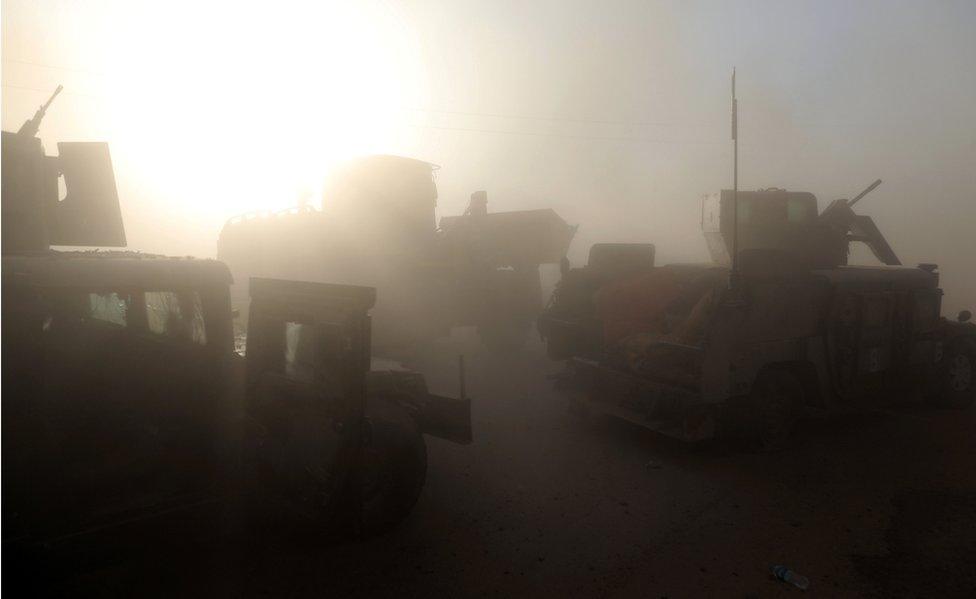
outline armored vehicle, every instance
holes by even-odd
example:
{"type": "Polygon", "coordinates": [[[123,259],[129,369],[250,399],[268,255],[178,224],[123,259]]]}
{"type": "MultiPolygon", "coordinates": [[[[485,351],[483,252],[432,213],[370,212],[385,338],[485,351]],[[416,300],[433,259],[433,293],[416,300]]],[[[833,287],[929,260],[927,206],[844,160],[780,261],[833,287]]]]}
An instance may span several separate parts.
{"type": "MultiPolygon", "coordinates": [[[[233,218],[224,225],[218,244],[218,258],[228,263],[237,281],[252,276],[274,276],[375,286],[381,291],[374,315],[374,345],[395,349],[444,336],[455,326],[476,326],[486,344],[504,349],[521,346],[543,304],[539,265],[558,262],[564,256],[575,231],[552,210],[488,213],[486,192],[475,192],[464,215],[441,218],[438,227],[435,217],[437,190],[433,175],[436,165],[399,156],[370,156],[353,161],[334,173],[325,187],[321,209],[305,206],[274,214],[248,214],[233,218]]],[[[238,288],[233,295],[233,305],[245,311],[247,294],[238,288]]]]}
{"type": "Polygon", "coordinates": [[[636,261],[637,247],[615,257],[616,268],[593,256],[584,268],[567,269],[539,323],[551,357],[569,360],[559,384],[579,409],[611,414],[686,440],[701,440],[722,432],[745,434],[766,448],[781,446],[802,411],[843,409],[869,406],[907,395],[958,408],[970,406],[976,397],[976,330],[966,310],[954,322],[942,317],[938,268],[932,264],[904,267],[870,218],[853,212],[852,205],[881,181],[853,200],[837,200],[819,213],[813,194],[775,189],[738,193],[738,219],[733,218],[733,194],[729,190],[703,199],[702,226],[713,261],[707,264],[676,264],[653,267],[650,260],[636,261]],[[865,242],[883,264],[879,266],[848,266],[849,243],[865,242]],[[732,230],[738,228],[738,262],[732,271],[732,230]]]}
{"type": "Polygon", "coordinates": [[[45,542],[218,501],[261,517],[280,516],[313,530],[346,535],[381,531],[405,517],[418,497],[426,472],[425,432],[463,443],[471,439],[469,401],[428,394],[422,375],[389,365],[370,366],[370,310],[376,300],[373,288],[265,279],[250,281],[250,329],[245,357],[235,353],[229,269],[220,261],[164,257],[124,251],[54,251],[49,245],[125,246],[125,236],[106,144],[59,144],[60,156],[46,156],[35,133],[42,111],[18,133],[3,132],[2,382],[3,386],[3,541],[45,542]],[[58,199],[58,176],[64,176],[66,198],[58,199]]]}

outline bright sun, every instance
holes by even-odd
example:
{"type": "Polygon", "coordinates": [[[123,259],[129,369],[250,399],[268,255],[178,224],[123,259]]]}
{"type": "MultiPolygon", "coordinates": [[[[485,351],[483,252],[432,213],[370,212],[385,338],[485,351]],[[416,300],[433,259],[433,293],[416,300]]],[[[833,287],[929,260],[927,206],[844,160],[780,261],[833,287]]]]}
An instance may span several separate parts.
{"type": "Polygon", "coordinates": [[[252,210],[271,210],[294,205],[302,195],[315,194],[328,170],[338,161],[366,153],[392,151],[403,126],[404,110],[422,103],[423,75],[415,43],[402,18],[387,5],[370,7],[363,3],[303,3],[290,9],[268,3],[263,9],[243,9],[237,4],[196,3],[180,11],[165,3],[136,3],[115,9],[114,21],[127,24],[104,40],[105,107],[112,130],[113,154],[138,170],[140,180],[179,209],[212,219],[252,210]]]}

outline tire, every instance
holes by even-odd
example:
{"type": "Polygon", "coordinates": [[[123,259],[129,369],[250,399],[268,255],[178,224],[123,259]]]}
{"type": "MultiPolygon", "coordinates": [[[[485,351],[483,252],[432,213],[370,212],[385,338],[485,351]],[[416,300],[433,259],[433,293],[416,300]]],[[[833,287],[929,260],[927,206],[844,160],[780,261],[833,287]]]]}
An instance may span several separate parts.
{"type": "Polygon", "coordinates": [[[408,516],[418,500],[426,478],[427,462],[426,444],[415,422],[403,408],[393,401],[385,398],[370,398],[366,410],[371,429],[370,440],[363,450],[361,479],[362,485],[362,514],[363,532],[367,536],[383,533],[393,528],[408,516]]]}
{"type": "Polygon", "coordinates": [[[243,510],[245,534],[254,538],[275,537],[317,543],[325,539],[346,540],[357,534],[357,526],[350,525],[361,500],[361,528],[358,533],[367,537],[388,531],[405,519],[416,503],[425,482],[427,461],[426,446],[415,422],[399,404],[389,399],[370,397],[367,402],[366,411],[369,441],[363,446],[359,472],[342,474],[333,480],[338,484],[325,492],[322,499],[310,502],[305,497],[309,492],[298,494],[269,487],[256,472],[245,476],[252,481],[250,492],[238,492],[234,507],[243,510]]]}
{"type": "Polygon", "coordinates": [[[976,339],[966,338],[954,342],[949,345],[943,356],[942,365],[939,371],[936,394],[933,403],[941,407],[964,409],[972,406],[976,398],[976,339]]]}
{"type": "Polygon", "coordinates": [[[803,405],[803,389],[799,380],[788,371],[779,369],[768,369],[760,375],[753,386],[749,399],[749,412],[748,416],[751,441],[758,450],[765,452],[775,452],[783,449],[788,445],[803,405]]]}

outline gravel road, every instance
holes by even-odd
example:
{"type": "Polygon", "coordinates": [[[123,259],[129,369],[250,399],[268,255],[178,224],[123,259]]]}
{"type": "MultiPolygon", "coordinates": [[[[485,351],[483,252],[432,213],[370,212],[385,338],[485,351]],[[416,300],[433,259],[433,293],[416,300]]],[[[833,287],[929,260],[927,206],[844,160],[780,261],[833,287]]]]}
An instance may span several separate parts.
{"type": "Polygon", "coordinates": [[[370,541],[332,546],[295,546],[278,542],[249,546],[204,534],[209,522],[181,516],[154,532],[140,531],[130,543],[129,557],[79,573],[68,584],[73,592],[138,595],[398,597],[532,596],[571,597],[775,597],[801,593],[768,575],[771,564],[785,564],[811,579],[810,595],[828,597],[863,596],[976,596],[976,422],[973,413],[913,407],[803,423],[791,448],[778,454],[754,454],[717,446],[689,447],[615,420],[582,423],[571,417],[546,378],[560,367],[544,357],[540,346],[508,356],[491,356],[469,339],[455,338],[406,363],[428,374],[433,392],[456,393],[455,355],[466,352],[476,441],[468,447],[428,438],[429,468],[427,484],[412,516],[392,533],[370,541]]]}

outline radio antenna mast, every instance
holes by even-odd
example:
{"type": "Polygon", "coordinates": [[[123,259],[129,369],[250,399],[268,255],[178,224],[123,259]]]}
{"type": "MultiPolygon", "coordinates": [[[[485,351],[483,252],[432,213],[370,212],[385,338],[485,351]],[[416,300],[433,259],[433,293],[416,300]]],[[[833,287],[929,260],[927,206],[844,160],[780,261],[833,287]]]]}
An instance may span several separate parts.
{"type": "Polygon", "coordinates": [[[738,289],[738,200],[737,196],[738,188],[738,154],[737,131],[737,103],[735,85],[735,67],[733,67],[731,82],[731,135],[733,143],[733,175],[732,208],[731,270],[729,283],[730,289],[738,289]]]}

